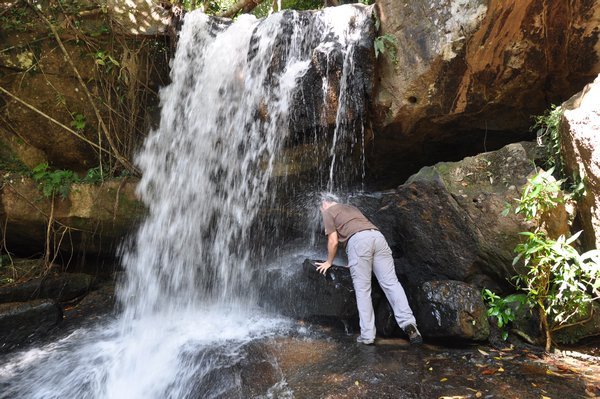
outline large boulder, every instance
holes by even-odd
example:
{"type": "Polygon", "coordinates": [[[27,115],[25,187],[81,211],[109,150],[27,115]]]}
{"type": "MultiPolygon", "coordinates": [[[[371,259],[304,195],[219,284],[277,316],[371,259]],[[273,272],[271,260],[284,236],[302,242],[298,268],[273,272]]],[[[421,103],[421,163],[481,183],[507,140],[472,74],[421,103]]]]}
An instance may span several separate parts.
{"type": "Polygon", "coordinates": [[[584,232],[583,238],[588,248],[599,248],[600,242],[600,75],[593,83],[588,85],[579,93],[574,96],[562,105],[563,113],[560,132],[561,150],[564,160],[566,169],[569,175],[575,173],[583,179],[586,190],[585,196],[577,201],[577,210],[584,232]]]}
{"type": "Polygon", "coordinates": [[[0,304],[0,351],[9,350],[12,346],[24,343],[34,337],[39,337],[45,334],[49,331],[62,320],[62,312],[60,307],[52,300],[47,300],[41,299],[36,301],[0,304]]]}
{"type": "Polygon", "coordinates": [[[600,15],[596,1],[554,2],[550,5],[542,0],[519,0],[497,1],[475,0],[452,1],[448,0],[377,0],[378,14],[381,24],[380,36],[391,35],[397,40],[397,62],[392,62],[391,49],[386,51],[378,64],[380,80],[374,105],[378,116],[375,124],[378,128],[372,156],[373,173],[380,178],[401,178],[397,172],[413,173],[415,168],[433,163],[441,159],[452,160],[487,149],[496,149],[525,135],[531,123],[531,115],[540,114],[553,103],[559,103],[580,90],[600,72],[600,44],[599,37],[600,15]]]}
{"type": "Polygon", "coordinates": [[[44,251],[49,217],[52,212],[55,225],[51,235],[52,245],[60,243],[59,250],[68,255],[67,259],[82,261],[87,257],[113,258],[120,242],[135,227],[145,212],[145,208],[137,198],[135,191],[136,181],[132,179],[107,181],[98,185],[80,183],[72,185],[68,196],[63,199],[57,195],[52,209],[51,200],[43,196],[37,184],[28,178],[16,176],[6,178],[0,192],[0,217],[5,223],[6,247],[9,251],[28,256],[44,251]]]}
{"type": "MultiPolygon", "coordinates": [[[[349,268],[333,265],[324,276],[316,271],[315,260],[305,259],[298,273],[292,277],[293,281],[290,281],[290,276],[281,275],[281,270],[271,270],[266,280],[267,288],[261,289],[261,292],[269,293],[262,300],[271,302],[273,297],[277,302],[271,304],[278,310],[293,317],[311,319],[335,319],[347,322],[358,319],[358,314],[354,290],[349,268]]],[[[375,293],[375,298],[381,297],[375,293]]]]}
{"type": "Polygon", "coordinates": [[[486,287],[499,292],[511,288],[507,280],[516,273],[512,265],[514,250],[519,241],[519,232],[528,230],[530,226],[512,212],[503,215],[504,207],[520,195],[521,188],[535,169],[533,161],[537,156],[538,149],[535,143],[522,142],[505,146],[500,150],[466,158],[459,162],[447,162],[424,168],[393,192],[385,195],[378,202],[380,208],[366,207],[369,215],[387,238],[396,259],[397,271],[402,280],[416,286],[432,280],[454,280],[466,282],[478,288],[486,287]]]}
{"type": "Polygon", "coordinates": [[[451,280],[433,281],[424,283],[421,287],[416,308],[415,316],[422,334],[427,337],[454,338],[468,340],[482,341],[488,338],[490,328],[487,317],[487,309],[483,301],[480,290],[465,283],[451,280]]]}

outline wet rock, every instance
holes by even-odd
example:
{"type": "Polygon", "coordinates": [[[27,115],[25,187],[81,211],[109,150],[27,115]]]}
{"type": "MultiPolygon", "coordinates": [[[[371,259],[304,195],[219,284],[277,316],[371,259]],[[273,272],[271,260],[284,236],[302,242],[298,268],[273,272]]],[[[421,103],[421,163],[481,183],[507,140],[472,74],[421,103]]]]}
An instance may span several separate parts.
{"type": "Polygon", "coordinates": [[[289,313],[299,318],[311,318],[332,317],[344,320],[349,320],[358,317],[355,294],[350,273],[348,268],[334,265],[327,272],[325,276],[317,272],[313,260],[306,259],[303,264],[295,290],[291,297],[289,313]]]}
{"type": "Polygon", "coordinates": [[[374,123],[380,127],[371,160],[376,177],[391,179],[405,171],[412,174],[420,166],[431,164],[440,159],[454,160],[467,155],[498,148],[507,143],[524,139],[531,124],[530,115],[539,115],[552,104],[560,103],[592,81],[600,71],[598,20],[597,7],[594,2],[561,3],[548,7],[543,0],[515,0],[496,2],[469,0],[459,2],[419,0],[415,1],[381,0],[377,2],[381,29],[378,35],[391,35],[397,39],[396,63],[392,62],[389,50],[379,58],[378,66],[381,79],[376,92],[375,107],[378,114],[374,123]],[[577,54],[577,62],[573,62],[573,54],[577,54]]]}
{"type": "Polygon", "coordinates": [[[244,349],[244,359],[239,363],[242,393],[242,398],[259,397],[266,394],[270,388],[277,384],[282,378],[282,374],[275,360],[273,355],[267,346],[259,342],[248,344],[244,349]]]}
{"type": "Polygon", "coordinates": [[[453,338],[482,341],[488,338],[490,328],[486,314],[487,310],[483,302],[480,291],[474,287],[459,281],[446,280],[444,281],[433,281],[427,282],[422,285],[416,306],[415,315],[421,333],[426,337],[447,338],[453,338]]]}
{"type": "Polygon", "coordinates": [[[282,375],[270,349],[261,342],[251,342],[236,349],[235,354],[223,353],[223,348],[209,348],[205,350],[195,359],[188,360],[207,365],[203,367],[198,367],[197,374],[194,378],[195,383],[186,397],[201,399],[206,397],[221,398],[251,398],[264,397],[272,386],[282,379],[282,375]],[[207,363],[204,359],[210,359],[207,363]]]}
{"type": "Polygon", "coordinates": [[[62,313],[61,309],[53,300],[41,299],[32,301],[0,304],[0,346],[0,351],[10,348],[11,346],[23,343],[35,336],[40,336],[46,333],[62,320],[62,313]]]}
{"type": "MultiPolygon", "coordinates": [[[[293,33],[293,24],[311,27],[305,31],[310,33],[303,39],[303,44],[309,51],[310,64],[293,95],[293,103],[290,107],[290,142],[306,144],[314,141],[317,133],[317,140],[323,142],[338,124],[340,130],[360,129],[366,121],[374,83],[374,65],[375,61],[372,46],[375,35],[374,26],[369,19],[362,27],[358,22],[348,27],[348,36],[360,33],[360,41],[352,51],[345,54],[341,44],[343,40],[332,33],[323,38],[319,27],[321,22],[312,11],[294,13],[286,11],[283,15],[284,32],[293,33]],[[351,88],[343,81],[345,72],[351,83],[351,88]]],[[[284,50],[274,58],[270,66],[271,75],[280,73],[285,65],[286,49],[285,45],[289,45],[290,37],[282,37],[282,45],[275,47],[284,50]]],[[[351,6],[361,8],[360,4],[351,6]]],[[[348,140],[357,139],[348,136],[348,140]]]]}
{"type": "Polygon", "coordinates": [[[585,233],[582,237],[588,249],[600,247],[600,75],[593,83],[589,85],[562,105],[564,112],[561,122],[560,140],[561,144],[561,152],[564,158],[566,170],[569,175],[576,174],[582,178],[585,184],[586,192],[582,199],[577,201],[577,207],[578,215],[585,233]]]}
{"type": "MultiPolygon", "coordinates": [[[[358,314],[354,289],[349,269],[345,267],[333,265],[327,272],[325,276],[316,271],[315,260],[306,259],[298,273],[291,275],[285,275],[279,270],[270,271],[261,290],[262,296],[261,300],[262,305],[295,318],[327,322],[335,321],[344,326],[347,332],[358,331],[358,314]]],[[[381,334],[388,335],[395,333],[395,319],[388,326],[388,321],[390,309],[384,294],[374,275],[372,281],[372,293],[371,297],[376,315],[376,327],[381,334]],[[381,314],[382,321],[377,320],[381,314]]]]}
{"type": "Polygon", "coordinates": [[[80,297],[86,294],[89,290],[93,280],[92,276],[81,273],[62,273],[57,275],[49,275],[45,277],[37,278],[16,285],[0,287],[0,303],[15,302],[24,302],[35,299],[52,299],[61,302],[66,302],[80,297]]]}

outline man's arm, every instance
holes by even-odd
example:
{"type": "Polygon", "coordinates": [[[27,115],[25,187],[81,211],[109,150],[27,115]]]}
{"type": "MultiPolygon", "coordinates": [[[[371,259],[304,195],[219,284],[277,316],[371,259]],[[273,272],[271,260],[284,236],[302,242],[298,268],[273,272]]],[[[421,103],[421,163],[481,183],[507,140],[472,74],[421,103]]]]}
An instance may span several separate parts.
{"type": "Polygon", "coordinates": [[[317,267],[317,271],[323,274],[325,274],[327,270],[331,267],[334,259],[336,255],[338,247],[338,236],[337,231],[334,231],[328,235],[328,241],[327,246],[328,252],[328,256],[326,261],[321,263],[316,262],[317,267]]]}

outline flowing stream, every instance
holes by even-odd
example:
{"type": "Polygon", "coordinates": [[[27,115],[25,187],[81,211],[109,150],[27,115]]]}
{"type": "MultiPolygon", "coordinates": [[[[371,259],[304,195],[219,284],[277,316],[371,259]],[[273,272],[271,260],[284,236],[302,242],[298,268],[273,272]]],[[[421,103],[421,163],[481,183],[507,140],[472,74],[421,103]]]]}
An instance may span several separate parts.
{"type": "MultiPolygon", "coordinates": [[[[371,24],[370,8],[346,6],[311,13],[283,12],[262,20],[242,14],[235,22],[211,18],[194,11],[185,17],[171,71],[172,83],[161,91],[161,126],[149,135],[136,161],[144,174],[137,190],[149,210],[148,217],[121,252],[125,275],[117,290],[120,312],[116,319],[78,330],[54,342],[12,354],[0,368],[0,398],[138,398],[243,397],[239,376],[232,372],[228,378],[215,378],[215,374],[239,362],[245,343],[275,335],[287,334],[294,324],[285,318],[265,313],[256,304],[261,271],[256,262],[263,262],[272,224],[264,222],[262,211],[277,204],[279,192],[288,179],[272,180],[276,165],[286,162],[283,149],[292,140],[295,129],[291,121],[299,118],[297,109],[303,80],[314,66],[315,53],[324,55],[326,61],[335,56],[342,60],[343,69],[337,73],[339,90],[333,138],[325,139],[328,155],[318,171],[328,177],[320,182],[322,189],[336,187],[336,172],[349,153],[342,148],[355,147],[365,141],[361,122],[348,124],[345,115],[358,113],[354,99],[365,100],[351,91],[355,47],[371,24]]],[[[332,89],[325,72],[319,88],[325,105],[332,89]]],[[[278,397],[293,395],[281,380],[269,393],[278,397]]],[[[325,140],[315,132],[315,142],[325,140]]],[[[312,104],[309,113],[321,106],[312,104]]]]}

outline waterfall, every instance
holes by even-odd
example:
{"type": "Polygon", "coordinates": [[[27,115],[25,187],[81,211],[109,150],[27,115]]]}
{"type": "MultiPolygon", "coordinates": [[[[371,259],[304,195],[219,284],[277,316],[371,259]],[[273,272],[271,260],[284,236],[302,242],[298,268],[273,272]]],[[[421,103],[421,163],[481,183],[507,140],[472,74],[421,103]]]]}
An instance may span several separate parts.
{"type": "MultiPolygon", "coordinates": [[[[158,128],[150,134],[136,160],[143,173],[137,192],[148,208],[148,216],[121,254],[126,274],[117,291],[122,312],[114,323],[71,336],[35,352],[35,365],[27,355],[18,355],[0,370],[0,398],[15,396],[26,398],[175,398],[192,397],[212,367],[224,367],[238,358],[237,343],[279,332],[288,322],[275,316],[265,315],[256,307],[256,276],[260,274],[260,261],[271,251],[269,237],[276,236],[277,223],[264,214],[270,207],[281,206],[277,193],[286,190],[288,172],[275,173],[277,165],[294,163],[284,155],[291,148],[308,144],[327,148],[325,152],[307,152],[301,162],[316,158],[315,187],[331,188],[360,168],[342,173],[344,164],[364,143],[365,94],[371,87],[357,76],[356,54],[373,51],[364,31],[372,31],[370,9],[362,6],[344,6],[315,12],[285,11],[260,20],[244,14],[234,21],[211,18],[197,11],[186,14],[171,68],[171,84],[161,91],[161,119],[158,128]],[[218,359],[207,360],[207,348],[219,352],[218,359]]],[[[214,386],[214,392],[229,392],[230,387],[214,386]]]]}

